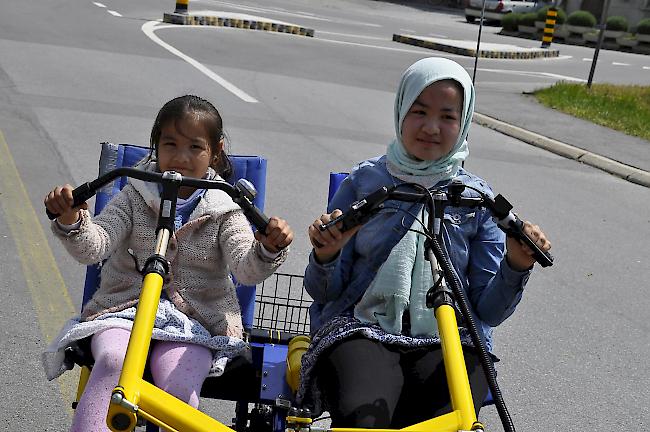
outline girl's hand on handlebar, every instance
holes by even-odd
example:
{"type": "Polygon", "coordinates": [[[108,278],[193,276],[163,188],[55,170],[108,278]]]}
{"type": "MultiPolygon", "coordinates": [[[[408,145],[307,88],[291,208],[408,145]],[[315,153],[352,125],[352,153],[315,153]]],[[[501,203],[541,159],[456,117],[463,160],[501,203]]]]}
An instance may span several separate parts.
{"type": "MultiPolygon", "coordinates": [[[[507,252],[506,257],[509,264],[512,269],[518,271],[522,271],[530,269],[535,262],[533,255],[533,251],[528,247],[516,239],[509,236],[507,238],[507,252]]],[[[541,250],[547,252],[551,247],[551,242],[547,239],[545,235],[538,225],[534,225],[525,220],[523,229],[527,236],[536,243],[541,250]]]]}
{"type": "Polygon", "coordinates": [[[63,186],[59,186],[54,189],[45,197],[44,202],[46,208],[53,214],[58,215],[57,220],[60,224],[67,225],[75,224],[80,218],[80,209],[87,209],[88,207],[86,202],[75,208],[71,207],[74,201],[72,193],[73,188],[68,184],[63,186]]]}
{"type": "Polygon", "coordinates": [[[319,230],[321,226],[329,222],[342,214],[341,210],[337,209],[329,214],[324,214],[311,225],[308,230],[310,241],[314,249],[315,256],[320,263],[325,263],[330,262],[334,258],[350,239],[361,227],[361,225],[355,227],[342,233],[340,230],[341,223],[336,224],[335,226],[331,227],[324,231],[319,230]]]}
{"type": "Polygon", "coordinates": [[[293,239],[293,231],[285,220],[277,217],[271,217],[267,226],[265,235],[256,230],[255,234],[255,238],[262,243],[267,250],[272,253],[277,253],[291,244],[293,239]]]}

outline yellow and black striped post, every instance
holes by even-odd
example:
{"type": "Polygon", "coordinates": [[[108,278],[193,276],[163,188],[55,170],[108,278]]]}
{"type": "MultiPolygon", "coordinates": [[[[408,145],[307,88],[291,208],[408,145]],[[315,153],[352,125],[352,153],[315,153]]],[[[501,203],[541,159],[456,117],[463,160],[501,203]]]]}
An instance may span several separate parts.
{"type": "Polygon", "coordinates": [[[176,5],[174,13],[179,14],[187,14],[188,12],[188,8],[189,0],[176,0],[176,5]]]}
{"type": "Polygon", "coordinates": [[[553,37],[554,29],[558,12],[556,7],[549,7],[547,13],[541,48],[546,48],[550,47],[553,37]]]}

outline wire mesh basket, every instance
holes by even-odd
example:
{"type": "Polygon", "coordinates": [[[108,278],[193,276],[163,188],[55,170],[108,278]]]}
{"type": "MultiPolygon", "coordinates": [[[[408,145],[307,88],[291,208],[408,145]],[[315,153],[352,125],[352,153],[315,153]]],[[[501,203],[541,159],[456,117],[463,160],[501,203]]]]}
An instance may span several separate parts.
{"type": "Polygon", "coordinates": [[[254,327],[258,329],[271,330],[295,334],[309,334],[309,316],[308,309],[312,301],[304,289],[303,276],[281,273],[275,273],[256,288],[254,327]]]}

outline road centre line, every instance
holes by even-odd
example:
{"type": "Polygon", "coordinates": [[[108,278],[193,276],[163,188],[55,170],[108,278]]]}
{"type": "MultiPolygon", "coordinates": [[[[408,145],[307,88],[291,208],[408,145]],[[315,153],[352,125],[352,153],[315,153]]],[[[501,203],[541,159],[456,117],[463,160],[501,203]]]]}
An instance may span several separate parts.
{"type": "Polygon", "coordinates": [[[259,101],[220,76],[196,60],[185,54],[179,50],[163,41],[154,34],[156,30],[172,28],[176,29],[181,28],[212,28],[216,29],[219,27],[203,26],[188,26],[166,25],[159,25],[159,21],[149,21],[142,25],[141,30],[153,41],[174,55],[180,58],[188,63],[230,92],[245,102],[252,103],[258,103],[259,101]]]}
{"type": "Polygon", "coordinates": [[[117,17],[121,17],[123,16],[119,13],[115,11],[111,10],[106,10],[112,15],[117,17]]]}
{"type": "Polygon", "coordinates": [[[612,61],[612,65],[619,66],[629,66],[631,65],[627,63],[613,62],[612,61]]]}
{"type": "Polygon", "coordinates": [[[103,4],[98,2],[94,2],[92,3],[98,7],[102,8],[106,8],[107,7],[103,4]]]}
{"type": "MultiPolygon", "coordinates": [[[[0,207],[4,214],[11,236],[15,243],[17,253],[20,260],[26,286],[29,292],[41,333],[47,344],[51,343],[64,323],[74,315],[75,310],[62,276],[59,270],[38,217],[37,217],[4,136],[0,130],[0,188],[3,192],[0,207]]],[[[76,388],[77,374],[68,372],[57,379],[65,407],[71,407],[76,388]]]]}
{"type": "Polygon", "coordinates": [[[645,70],[650,70],[650,66],[643,66],[642,68],[645,70]]]}

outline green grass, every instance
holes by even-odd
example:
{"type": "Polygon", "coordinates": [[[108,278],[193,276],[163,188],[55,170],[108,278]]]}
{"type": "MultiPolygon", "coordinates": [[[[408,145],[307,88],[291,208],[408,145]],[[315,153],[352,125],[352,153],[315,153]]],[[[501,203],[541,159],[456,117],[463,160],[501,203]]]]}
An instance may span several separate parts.
{"type": "Polygon", "coordinates": [[[634,136],[650,141],[650,86],[623,86],[604,84],[593,84],[590,90],[583,84],[575,84],[560,82],[550,87],[533,93],[542,104],[582,119],[634,136]]]}

